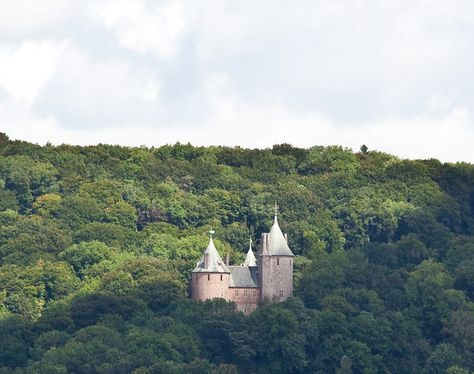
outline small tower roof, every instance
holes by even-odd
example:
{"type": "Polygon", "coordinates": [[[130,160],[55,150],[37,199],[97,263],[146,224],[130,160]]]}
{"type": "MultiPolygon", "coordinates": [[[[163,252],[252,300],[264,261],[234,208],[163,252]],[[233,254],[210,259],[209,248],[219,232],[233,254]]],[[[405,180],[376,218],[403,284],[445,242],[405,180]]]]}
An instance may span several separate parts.
{"type": "Polygon", "coordinates": [[[276,205],[275,210],[274,222],[270,231],[268,235],[268,245],[267,249],[270,255],[290,256],[294,256],[294,255],[288,245],[287,241],[280,228],[278,222],[278,209],[276,205]]]}
{"type": "Polygon", "coordinates": [[[244,262],[244,266],[257,266],[256,258],[253,252],[252,247],[252,240],[250,239],[249,249],[246,255],[245,261],[244,262]]]}
{"type": "Polygon", "coordinates": [[[207,272],[228,273],[230,272],[228,268],[222,260],[213,242],[212,236],[211,234],[208,246],[204,252],[202,257],[198,262],[193,272],[207,272]],[[205,260],[207,256],[207,261],[205,260]]]}

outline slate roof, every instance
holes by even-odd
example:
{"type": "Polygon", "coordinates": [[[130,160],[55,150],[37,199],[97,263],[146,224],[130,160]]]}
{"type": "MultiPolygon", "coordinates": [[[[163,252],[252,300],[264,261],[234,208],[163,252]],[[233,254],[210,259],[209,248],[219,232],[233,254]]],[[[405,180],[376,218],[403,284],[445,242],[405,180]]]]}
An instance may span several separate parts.
{"type": "Polygon", "coordinates": [[[232,287],[258,288],[257,270],[257,266],[229,266],[228,268],[230,271],[230,282],[229,286],[232,287]]]}
{"type": "Polygon", "coordinates": [[[245,258],[244,265],[247,266],[257,266],[256,258],[252,250],[251,246],[250,246],[245,258]]]}
{"type": "Polygon", "coordinates": [[[216,249],[211,236],[208,246],[203,254],[203,255],[197,264],[193,272],[210,272],[225,273],[229,273],[229,269],[222,260],[216,249]],[[205,264],[205,260],[206,254],[208,257],[208,263],[206,268],[205,264]]]}
{"type": "Polygon", "coordinates": [[[292,252],[287,243],[287,241],[282,232],[279,226],[278,222],[277,215],[275,215],[274,222],[272,227],[268,235],[268,242],[267,249],[270,255],[289,256],[295,256],[292,252]]]}

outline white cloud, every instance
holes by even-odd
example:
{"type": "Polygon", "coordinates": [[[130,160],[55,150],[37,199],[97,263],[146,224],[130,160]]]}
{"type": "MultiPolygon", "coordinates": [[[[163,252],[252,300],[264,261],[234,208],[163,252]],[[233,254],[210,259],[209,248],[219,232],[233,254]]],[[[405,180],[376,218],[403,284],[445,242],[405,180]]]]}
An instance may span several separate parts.
{"type": "Polygon", "coordinates": [[[40,42],[24,42],[17,46],[0,46],[0,85],[12,99],[20,101],[30,106],[34,102],[39,92],[44,85],[53,74],[55,70],[58,58],[65,45],[65,42],[44,41],[40,42]]]}
{"type": "Polygon", "coordinates": [[[189,31],[189,24],[192,18],[188,11],[189,5],[181,1],[148,2],[139,0],[106,0],[92,5],[92,17],[100,24],[114,32],[123,47],[142,53],[150,52],[159,58],[169,58],[176,54],[182,37],[189,31]]]}
{"type": "Polygon", "coordinates": [[[70,27],[72,22],[86,14],[81,1],[71,0],[0,0],[0,39],[8,37],[15,39],[19,37],[28,38],[34,38],[43,36],[46,33],[51,35],[59,31],[63,33],[70,27]]]}
{"type": "Polygon", "coordinates": [[[304,146],[319,144],[340,144],[358,149],[361,144],[405,157],[438,157],[445,161],[474,160],[471,144],[474,140],[474,72],[472,44],[474,37],[474,2],[466,0],[390,0],[379,2],[368,0],[297,0],[265,0],[261,1],[201,0],[190,2],[182,0],[89,0],[80,2],[69,0],[0,0],[0,125],[10,136],[40,142],[92,144],[99,142],[158,145],[168,142],[187,141],[197,144],[222,144],[261,147],[283,142],[304,146]]]}
{"type": "Polygon", "coordinates": [[[153,73],[145,69],[135,69],[129,62],[116,59],[95,59],[85,54],[74,45],[70,45],[62,54],[57,69],[45,87],[35,106],[36,111],[44,115],[54,115],[63,126],[70,127],[84,127],[89,129],[102,127],[109,128],[128,126],[135,126],[145,123],[153,122],[157,115],[159,107],[159,84],[153,73]]]}
{"type": "MultiPolygon", "coordinates": [[[[229,89],[227,76],[220,74],[209,77],[205,90],[205,101],[200,103],[208,114],[206,121],[198,131],[193,131],[192,124],[185,133],[188,140],[202,145],[219,144],[235,145],[244,144],[251,147],[269,147],[278,143],[289,143],[305,147],[309,147],[317,144],[328,145],[340,144],[358,150],[363,143],[371,148],[395,154],[403,158],[438,158],[443,161],[452,162],[463,160],[474,162],[474,154],[472,150],[474,135],[473,117],[468,108],[457,107],[441,115],[436,111],[428,110],[411,118],[389,117],[382,121],[369,122],[356,126],[340,126],[330,117],[317,112],[302,112],[293,111],[282,103],[271,98],[257,104],[233,96],[229,89]]],[[[181,140],[176,137],[169,142],[181,140]]]]}
{"type": "Polygon", "coordinates": [[[177,123],[164,127],[142,124],[135,126],[124,126],[118,131],[103,127],[91,129],[83,128],[66,128],[58,124],[53,117],[35,117],[24,115],[15,117],[18,112],[6,113],[0,106],[0,122],[5,123],[6,118],[15,118],[14,122],[9,122],[7,132],[13,137],[44,143],[48,141],[55,143],[94,144],[99,142],[126,145],[155,145],[179,142],[191,142],[197,145],[244,145],[248,147],[268,147],[283,142],[305,147],[316,145],[328,145],[341,144],[357,150],[363,144],[368,145],[371,150],[375,149],[391,153],[403,158],[437,158],[445,162],[455,162],[461,160],[474,162],[471,149],[474,132],[471,115],[467,110],[460,108],[441,118],[433,118],[426,114],[409,120],[393,118],[383,122],[371,123],[355,128],[338,126],[329,118],[317,113],[302,114],[294,112],[277,102],[262,103],[258,105],[217,93],[209,95],[203,104],[208,114],[205,118],[205,122],[177,123]]]}
{"type": "Polygon", "coordinates": [[[402,158],[422,159],[437,158],[446,162],[454,162],[462,160],[474,162],[474,155],[472,151],[472,142],[474,135],[473,119],[472,114],[465,108],[456,108],[442,116],[432,116],[429,111],[410,118],[402,118],[392,117],[379,122],[367,123],[358,127],[350,127],[342,130],[337,127],[333,127],[333,133],[340,143],[358,150],[361,144],[366,144],[371,149],[379,150],[397,155],[402,158]]]}

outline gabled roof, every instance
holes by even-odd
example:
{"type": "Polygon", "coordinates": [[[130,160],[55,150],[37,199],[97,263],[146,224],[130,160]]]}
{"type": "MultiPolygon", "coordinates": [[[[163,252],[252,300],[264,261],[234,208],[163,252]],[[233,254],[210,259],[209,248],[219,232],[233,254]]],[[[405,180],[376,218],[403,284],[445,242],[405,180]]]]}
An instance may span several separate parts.
{"type": "Polygon", "coordinates": [[[209,272],[226,273],[230,273],[229,269],[222,260],[216,249],[211,236],[208,246],[204,252],[203,255],[197,264],[193,272],[209,272]],[[205,260],[207,256],[207,262],[205,260]]]}
{"type": "Polygon", "coordinates": [[[277,215],[275,213],[274,221],[273,225],[268,235],[267,251],[270,255],[289,256],[295,256],[292,252],[287,243],[287,240],[283,234],[279,226],[278,221],[277,215]]]}
{"type": "Polygon", "coordinates": [[[257,271],[257,266],[229,266],[230,273],[231,273],[229,286],[232,287],[254,288],[258,288],[257,271]]]}

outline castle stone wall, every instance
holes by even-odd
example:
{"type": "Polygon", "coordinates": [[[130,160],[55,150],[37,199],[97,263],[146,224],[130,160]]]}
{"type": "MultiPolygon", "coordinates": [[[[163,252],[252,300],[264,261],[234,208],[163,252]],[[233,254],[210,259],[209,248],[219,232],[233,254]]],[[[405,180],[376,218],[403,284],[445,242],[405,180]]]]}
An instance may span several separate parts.
{"type": "Polygon", "coordinates": [[[273,294],[276,301],[284,301],[289,297],[293,296],[293,258],[285,256],[272,256],[272,267],[273,271],[272,276],[272,284],[273,294]]]}
{"type": "Polygon", "coordinates": [[[260,301],[262,302],[266,300],[271,301],[273,296],[273,292],[272,281],[273,274],[271,256],[267,255],[259,255],[258,260],[258,267],[259,285],[261,293],[260,294],[260,301]]]}
{"type": "Polygon", "coordinates": [[[203,272],[199,273],[192,273],[192,298],[195,300],[199,300],[203,301],[207,299],[219,298],[223,298],[229,301],[229,273],[206,273],[203,272]]]}
{"type": "Polygon", "coordinates": [[[219,298],[235,302],[238,310],[250,315],[262,302],[282,302],[293,295],[293,254],[288,245],[287,236],[283,234],[278,224],[276,211],[273,225],[269,233],[262,233],[260,244],[260,250],[257,260],[257,266],[255,266],[255,259],[252,249],[249,249],[244,266],[229,266],[224,264],[213,243],[212,236],[212,230],[208,246],[192,273],[191,285],[192,299],[204,301],[208,299],[219,298]]]}
{"type": "Polygon", "coordinates": [[[249,314],[254,311],[257,307],[259,303],[260,297],[260,290],[257,288],[250,288],[230,287],[229,290],[229,301],[235,302],[237,309],[245,314],[249,314]]]}

